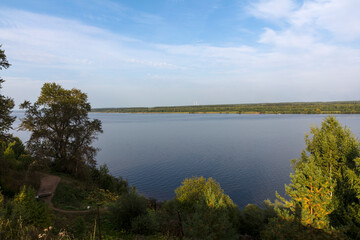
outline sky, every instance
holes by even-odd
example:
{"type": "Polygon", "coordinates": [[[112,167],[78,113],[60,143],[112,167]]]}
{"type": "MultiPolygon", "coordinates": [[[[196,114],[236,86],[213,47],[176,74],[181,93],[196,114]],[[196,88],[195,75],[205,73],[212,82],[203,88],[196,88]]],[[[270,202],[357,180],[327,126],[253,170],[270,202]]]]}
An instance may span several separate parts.
{"type": "Polygon", "coordinates": [[[0,0],[0,43],[12,67],[0,71],[0,76],[6,80],[0,93],[14,98],[17,107],[25,100],[36,101],[45,82],[55,82],[68,89],[77,88],[87,93],[92,107],[120,107],[192,105],[196,102],[201,105],[210,104],[230,104],[276,102],[333,101],[360,100],[360,0],[354,0],[145,0],[14,0],[10,1],[0,0]]]}

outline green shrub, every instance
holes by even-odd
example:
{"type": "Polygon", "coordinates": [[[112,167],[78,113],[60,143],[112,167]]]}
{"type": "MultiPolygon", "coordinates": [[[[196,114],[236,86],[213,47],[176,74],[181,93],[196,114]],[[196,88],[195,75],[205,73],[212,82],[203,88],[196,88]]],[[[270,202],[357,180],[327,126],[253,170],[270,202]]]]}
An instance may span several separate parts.
{"type": "Polygon", "coordinates": [[[86,223],[84,217],[80,216],[82,217],[77,217],[74,222],[73,225],[70,230],[71,230],[72,233],[79,238],[82,239],[85,237],[86,230],[86,223]]]}
{"type": "Polygon", "coordinates": [[[240,213],[239,226],[238,226],[240,233],[245,235],[249,235],[255,238],[259,238],[261,232],[269,221],[269,219],[276,217],[277,215],[275,208],[282,208],[282,204],[276,200],[274,204],[269,200],[265,200],[263,204],[263,208],[261,208],[256,205],[252,204],[248,204],[240,213]]]}
{"type": "Polygon", "coordinates": [[[130,230],[132,226],[131,225],[133,220],[140,215],[144,215],[148,212],[146,211],[147,205],[147,201],[145,197],[138,195],[135,191],[129,192],[131,193],[121,195],[119,199],[110,207],[111,217],[110,217],[115,229],[122,230],[122,229],[126,230],[130,230]]]}
{"type": "Polygon", "coordinates": [[[261,239],[266,240],[284,240],[291,239],[314,240],[340,240],[349,239],[345,235],[338,231],[334,230],[330,230],[326,231],[319,229],[314,228],[310,226],[305,226],[298,222],[294,220],[287,220],[280,217],[276,217],[269,220],[269,223],[265,227],[265,228],[261,233],[261,239]]]}
{"type": "Polygon", "coordinates": [[[72,210],[86,209],[87,205],[88,207],[88,203],[86,200],[88,196],[88,193],[82,188],[76,187],[75,185],[67,183],[60,181],[58,185],[54,196],[52,200],[55,207],[63,209],[72,210]]]}
{"type": "Polygon", "coordinates": [[[204,204],[196,204],[195,210],[192,214],[186,213],[183,223],[183,231],[185,236],[194,239],[229,239],[238,239],[237,233],[229,216],[228,210],[224,208],[210,208],[204,204]]]}
{"type": "Polygon", "coordinates": [[[190,179],[185,179],[181,186],[175,190],[176,196],[174,205],[177,209],[180,225],[183,229],[183,234],[187,237],[194,239],[235,239],[238,237],[235,229],[238,215],[238,210],[236,206],[232,201],[229,196],[225,194],[218,183],[213,178],[206,179],[203,177],[194,177],[190,179]]]}
{"type": "Polygon", "coordinates": [[[51,225],[51,212],[49,207],[45,203],[36,200],[36,194],[35,190],[30,187],[23,186],[23,187],[20,191],[15,197],[10,206],[12,219],[22,219],[26,225],[27,224],[42,227],[46,227],[51,225]]]}
{"type": "Polygon", "coordinates": [[[108,190],[111,192],[120,194],[127,193],[128,191],[128,182],[120,177],[116,178],[109,173],[109,170],[106,164],[99,166],[99,169],[93,167],[90,171],[90,176],[93,182],[101,189],[108,190]]]}
{"type": "Polygon", "coordinates": [[[146,214],[135,217],[131,222],[131,231],[134,233],[145,235],[153,234],[159,230],[159,218],[155,210],[149,210],[146,214]]]}

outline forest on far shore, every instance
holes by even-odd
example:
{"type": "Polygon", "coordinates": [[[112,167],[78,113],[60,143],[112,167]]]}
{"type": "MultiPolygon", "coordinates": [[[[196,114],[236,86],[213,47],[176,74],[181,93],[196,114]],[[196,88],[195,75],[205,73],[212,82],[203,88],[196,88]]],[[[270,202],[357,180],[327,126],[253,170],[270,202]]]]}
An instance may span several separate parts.
{"type": "Polygon", "coordinates": [[[102,112],[125,113],[216,113],[239,114],[360,114],[360,101],[338,101],[336,102],[305,102],[283,103],[266,103],[244,104],[213,105],[204,105],[182,106],[145,107],[112,108],[96,108],[92,109],[92,112],[102,112]]]}

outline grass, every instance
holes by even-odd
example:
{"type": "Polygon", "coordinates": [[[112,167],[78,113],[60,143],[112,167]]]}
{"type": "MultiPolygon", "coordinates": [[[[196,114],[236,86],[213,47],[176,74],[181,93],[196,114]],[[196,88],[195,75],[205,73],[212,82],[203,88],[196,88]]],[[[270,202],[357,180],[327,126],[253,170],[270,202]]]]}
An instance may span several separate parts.
{"type": "Polygon", "coordinates": [[[68,183],[61,180],[57,187],[55,194],[52,200],[54,207],[66,210],[86,210],[89,205],[88,196],[89,198],[89,193],[82,188],[76,186],[72,183],[68,183]]]}

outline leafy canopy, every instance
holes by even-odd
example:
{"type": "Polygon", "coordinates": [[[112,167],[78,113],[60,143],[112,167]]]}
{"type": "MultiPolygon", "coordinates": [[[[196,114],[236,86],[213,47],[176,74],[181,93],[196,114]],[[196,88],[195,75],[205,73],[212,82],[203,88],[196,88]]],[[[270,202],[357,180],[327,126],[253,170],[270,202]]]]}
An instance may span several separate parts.
{"type": "Polygon", "coordinates": [[[291,217],[296,219],[304,225],[324,229],[338,228],[346,230],[347,235],[353,238],[360,238],[360,150],[360,146],[359,142],[349,129],[341,126],[334,116],[330,116],[325,118],[320,127],[311,127],[312,138],[309,134],[305,136],[306,149],[302,153],[300,158],[292,161],[295,174],[291,174],[291,179],[292,183],[286,187],[286,192],[291,198],[289,201],[279,196],[289,210],[288,215],[285,210],[282,213],[284,217],[291,217]]]}
{"type": "Polygon", "coordinates": [[[97,119],[89,120],[88,113],[91,109],[90,103],[87,100],[87,94],[83,93],[77,89],[68,90],[55,83],[45,83],[41,89],[41,93],[37,101],[33,105],[26,100],[20,107],[26,110],[25,117],[20,125],[20,129],[31,131],[32,133],[28,143],[28,147],[34,157],[41,159],[43,164],[47,166],[52,162],[57,170],[66,172],[76,176],[80,176],[84,175],[87,166],[95,167],[96,163],[94,158],[97,151],[91,144],[98,134],[102,132],[101,121],[97,119]]]}
{"type": "Polygon", "coordinates": [[[234,224],[236,221],[237,208],[229,196],[224,193],[219,184],[213,178],[194,177],[193,178],[184,180],[181,186],[175,190],[176,196],[175,200],[178,205],[178,211],[181,221],[184,235],[192,239],[237,239],[236,232],[234,224]]]}
{"type": "Polygon", "coordinates": [[[200,202],[204,201],[208,207],[213,208],[217,208],[231,206],[235,206],[235,205],[228,195],[224,194],[223,190],[219,184],[211,177],[207,179],[201,176],[202,177],[194,177],[190,179],[185,179],[182,183],[182,185],[175,190],[176,195],[176,199],[180,202],[185,205],[189,205],[189,206],[200,203],[200,202]]]}
{"type": "MultiPolygon", "coordinates": [[[[0,140],[5,140],[8,136],[7,131],[12,128],[11,127],[15,119],[16,118],[10,115],[14,106],[14,102],[13,99],[4,96],[0,94],[0,140]]],[[[5,69],[6,69],[11,66],[10,65],[6,57],[5,52],[4,50],[0,49],[0,65],[0,70],[5,69]]],[[[4,81],[0,76],[0,89],[2,88],[1,84],[5,82],[4,81]]],[[[2,45],[0,43],[0,48],[1,48],[2,45]]]]}

